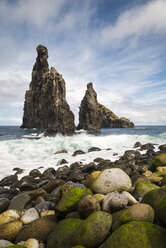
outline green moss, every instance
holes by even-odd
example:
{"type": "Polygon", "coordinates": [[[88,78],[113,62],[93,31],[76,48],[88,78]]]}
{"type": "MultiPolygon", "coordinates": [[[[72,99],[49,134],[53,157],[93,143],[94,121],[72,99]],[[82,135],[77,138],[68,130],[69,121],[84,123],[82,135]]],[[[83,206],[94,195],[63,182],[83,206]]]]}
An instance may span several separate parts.
{"type": "Polygon", "coordinates": [[[142,197],[147,193],[152,190],[157,189],[160,187],[152,183],[144,181],[140,181],[136,183],[135,189],[134,193],[136,197],[142,197]]]}
{"type": "Polygon", "coordinates": [[[84,246],[78,245],[76,246],[72,246],[72,248],[86,248],[84,246]]]}
{"type": "Polygon", "coordinates": [[[82,222],[82,220],[78,219],[74,219],[68,218],[70,219],[66,219],[59,222],[53,232],[48,236],[47,241],[47,248],[55,248],[53,247],[60,248],[67,248],[72,246],[73,238],[74,233],[82,222]]]}
{"type": "Polygon", "coordinates": [[[56,207],[56,210],[62,212],[66,212],[74,210],[76,210],[77,205],[80,199],[82,199],[82,197],[89,194],[91,195],[93,194],[91,190],[85,187],[78,187],[74,185],[64,185],[63,187],[62,185],[61,194],[62,196],[60,201],[59,202],[56,207]]]}
{"type": "Polygon", "coordinates": [[[157,167],[166,166],[166,153],[163,153],[157,156],[153,159],[151,169],[152,171],[156,171],[156,169],[157,167]]]}
{"type": "Polygon", "coordinates": [[[98,104],[100,113],[104,116],[107,116],[108,119],[108,117],[112,120],[119,119],[111,110],[107,108],[103,105],[102,104],[98,104]]]}
{"type": "Polygon", "coordinates": [[[109,214],[101,211],[97,211],[97,212],[92,213],[87,219],[82,222],[74,236],[74,245],[81,245],[86,247],[87,248],[91,248],[98,247],[103,241],[107,235],[109,231],[110,227],[112,223],[112,216],[109,214]]]}
{"type": "Polygon", "coordinates": [[[117,248],[121,247],[126,248],[155,248],[159,247],[161,248],[165,248],[166,240],[166,229],[163,228],[157,225],[146,222],[140,221],[133,221],[119,227],[100,247],[101,248],[111,248],[109,247],[117,248]]]}
{"type": "Polygon", "coordinates": [[[27,248],[27,246],[21,245],[11,245],[9,246],[5,247],[7,248],[27,248]]]}

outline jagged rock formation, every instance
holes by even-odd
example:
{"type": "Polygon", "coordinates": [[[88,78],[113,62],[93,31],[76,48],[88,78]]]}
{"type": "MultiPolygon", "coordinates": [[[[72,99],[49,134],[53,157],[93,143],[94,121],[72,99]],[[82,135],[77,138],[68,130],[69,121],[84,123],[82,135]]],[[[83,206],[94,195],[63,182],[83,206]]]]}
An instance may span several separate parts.
{"type": "Polygon", "coordinates": [[[89,132],[98,132],[100,131],[101,123],[101,116],[99,110],[97,98],[97,95],[93,88],[93,84],[91,83],[90,82],[87,86],[87,89],[84,97],[82,101],[81,100],[81,104],[79,112],[79,124],[77,128],[78,129],[83,129],[88,131],[89,132]]]}
{"type": "Polygon", "coordinates": [[[124,117],[118,118],[120,117],[118,117],[110,110],[103,105],[101,104],[99,104],[99,108],[101,115],[101,128],[132,128],[134,127],[134,123],[132,122],[128,119],[124,117]]]}
{"type": "Polygon", "coordinates": [[[32,79],[29,90],[26,92],[25,97],[24,110],[23,123],[21,128],[26,128],[30,129],[33,128],[42,129],[46,130],[46,135],[53,135],[57,133],[61,133],[65,135],[69,135],[74,133],[75,129],[74,119],[74,115],[71,110],[66,100],[66,89],[65,82],[61,75],[60,75],[53,66],[50,71],[47,60],[48,58],[48,49],[44,46],[40,45],[36,48],[37,50],[37,56],[35,65],[33,66],[32,75],[32,79]]]}
{"type": "Polygon", "coordinates": [[[84,97],[81,103],[79,114],[79,124],[77,128],[78,129],[83,129],[88,131],[89,132],[99,132],[101,127],[102,128],[132,128],[134,127],[134,123],[127,119],[123,117],[120,118],[116,116],[113,112],[97,101],[97,95],[93,88],[93,85],[94,84],[90,83],[87,85],[87,89],[84,97]]]}

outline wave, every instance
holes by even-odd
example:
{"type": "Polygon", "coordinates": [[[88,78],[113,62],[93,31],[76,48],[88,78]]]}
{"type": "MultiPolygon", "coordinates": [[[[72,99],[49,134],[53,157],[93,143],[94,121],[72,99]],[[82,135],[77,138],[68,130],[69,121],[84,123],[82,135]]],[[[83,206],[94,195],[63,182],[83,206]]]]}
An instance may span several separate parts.
{"type": "Polygon", "coordinates": [[[44,137],[41,135],[38,137],[41,139],[36,139],[36,134],[32,134],[27,137],[24,136],[22,139],[16,139],[10,140],[0,141],[0,150],[2,151],[0,155],[0,172],[1,178],[9,174],[13,174],[12,168],[19,167],[25,170],[25,175],[31,170],[35,168],[42,167],[44,168],[53,167],[57,168],[59,160],[63,158],[67,160],[69,164],[77,161],[81,161],[83,163],[88,163],[93,161],[95,157],[100,157],[114,161],[115,160],[124,153],[125,150],[133,149],[134,144],[138,141],[143,144],[148,143],[153,143],[158,145],[166,143],[166,133],[159,134],[157,137],[150,135],[123,134],[115,135],[117,134],[101,135],[95,135],[84,133],[78,133],[77,135],[65,137],[61,135],[57,135],[53,138],[49,137],[44,137]],[[99,147],[103,151],[97,152],[87,153],[88,149],[93,146],[99,147]],[[79,149],[83,150],[87,154],[71,157],[73,152],[79,149]],[[59,154],[55,155],[55,152],[64,149],[69,152],[66,154],[59,154]],[[118,153],[118,155],[114,156],[114,153],[118,153]],[[105,150],[109,148],[112,150],[105,150]]]}

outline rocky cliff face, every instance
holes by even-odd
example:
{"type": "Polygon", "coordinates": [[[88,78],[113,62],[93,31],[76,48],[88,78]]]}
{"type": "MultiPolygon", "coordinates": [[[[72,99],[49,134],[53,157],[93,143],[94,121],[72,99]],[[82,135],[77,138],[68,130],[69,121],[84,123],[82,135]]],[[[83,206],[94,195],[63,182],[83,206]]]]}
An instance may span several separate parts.
{"type": "Polygon", "coordinates": [[[83,129],[88,131],[89,132],[98,132],[100,131],[101,123],[101,116],[99,110],[97,98],[97,95],[93,88],[93,84],[91,83],[90,82],[87,86],[87,89],[84,97],[82,101],[81,100],[81,104],[79,112],[79,122],[78,129],[83,129]]]}
{"type": "Polygon", "coordinates": [[[97,95],[93,88],[93,85],[94,84],[90,83],[87,85],[87,89],[84,97],[81,103],[79,114],[79,124],[77,128],[78,129],[83,129],[88,131],[89,132],[99,132],[101,127],[102,128],[133,128],[134,124],[127,119],[123,117],[120,118],[116,116],[113,112],[97,101],[97,95]]]}
{"type": "Polygon", "coordinates": [[[117,117],[114,113],[103,105],[101,104],[97,105],[99,106],[99,110],[101,114],[101,128],[132,128],[134,127],[134,123],[129,120],[129,119],[122,117],[121,118],[117,117]]]}
{"type": "Polygon", "coordinates": [[[66,89],[65,82],[61,75],[60,75],[53,66],[50,71],[47,60],[48,58],[48,51],[45,46],[39,45],[37,48],[37,56],[35,65],[33,66],[32,75],[32,79],[29,90],[26,92],[25,97],[24,110],[23,123],[21,128],[25,128],[32,129],[30,128],[45,129],[46,131],[46,135],[52,135],[57,133],[61,133],[65,135],[69,135],[74,133],[75,129],[74,119],[74,115],[71,110],[66,100],[66,89]]]}

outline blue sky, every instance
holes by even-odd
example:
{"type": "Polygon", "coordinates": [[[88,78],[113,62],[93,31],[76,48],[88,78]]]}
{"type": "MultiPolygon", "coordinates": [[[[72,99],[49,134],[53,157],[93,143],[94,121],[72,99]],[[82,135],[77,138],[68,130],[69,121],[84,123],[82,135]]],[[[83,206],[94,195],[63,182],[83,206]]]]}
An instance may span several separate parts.
{"type": "Polygon", "coordinates": [[[0,0],[0,49],[1,53],[0,66],[0,125],[21,125],[25,92],[29,87],[32,69],[36,56],[36,45],[41,44],[47,46],[49,54],[49,67],[54,66],[66,81],[67,100],[76,117],[76,124],[78,121],[78,108],[86,90],[86,84],[91,81],[98,95],[98,101],[108,107],[119,117],[124,116],[130,119],[136,124],[166,124],[166,20],[166,0],[53,0],[0,0]]]}

